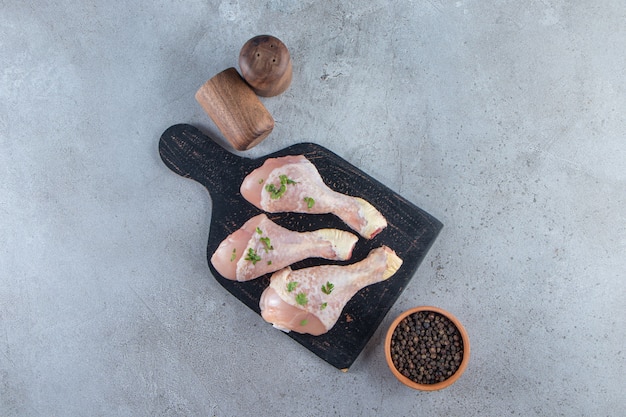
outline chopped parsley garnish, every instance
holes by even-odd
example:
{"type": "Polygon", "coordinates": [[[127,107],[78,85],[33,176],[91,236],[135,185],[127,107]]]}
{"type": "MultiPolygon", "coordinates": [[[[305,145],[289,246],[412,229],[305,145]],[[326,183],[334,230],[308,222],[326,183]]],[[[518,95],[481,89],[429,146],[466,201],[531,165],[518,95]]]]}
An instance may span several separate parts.
{"type": "Polygon", "coordinates": [[[320,306],[320,310],[323,310],[327,307],[328,303],[326,302],[322,303],[320,306]]]}
{"type": "Polygon", "coordinates": [[[270,259],[267,263],[267,265],[272,265],[272,261],[270,259]]]}
{"type": "Polygon", "coordinates": [[[275,189],[277,188],[273,184],[269,184],[266,186],[266,190],[270,193],[270,198],[273,199],[277,199],[281,197],[283,195],[286,190],[286,186],[282,185],[281,185],[279,189],[275,189]]]}
{"type": "Polygon", "coordinates": [[[256,263],[257,262],[261,260],[261,257],[255,252],[257,251],[252,248],[248,248],[248,252],[245,258],[243,259],[250,261],[255,265],[256,263]]]}
{"type": "Polygon", "coordinates": [[[296,299],[296,303],[302,306],[305,306],[308,302],[308,300],[306,294],[303,292],[301,292],[297,294],[295,298],[296,299]]]}
{"type": "Polygon", "coordinates": [[[233,248],[233,249],[230,260],[232,263],[236,258],[236,248],[233,248]]]}
{"type": "Polygon", "coordinates": [[[263,244],[266,252],[267,252],[274,249],[270,242],[270,238],[268,237],[261,237],[260,240],[263,244]]]}
{"type": "Polygon", "coordinates": [[[274,184],[267,184],[265,188],[270,194],[270,199],[279,199],[286,192],[287,184],[297,184],[297,182],[290,179],[284,174],[279,176],[280,181],[280,185],[278,189],[274,184]]]}
{"type": "Polygon", "coordinates": [[[258,183],[261,184],[265,181],[264,180],[262,177],[261,179],[259,179],[258,183]]]}
{"type": "Polygon", "coordinates": [[[308,324],[308,320],[307,319],[303,319],[300,323],[300,326],[306,326],[304,325],[308,324]]]}
{"type": "Polygon", "coordinates": [[[292,292],[297,287],[298,283],[299,282],[289,282],[287,285],[287,290],[288,292],[292,292]]]}
{"type": "Polygon", "coordinates": [[[334,285],[332,283],[328,282],[324,285],[322,285],[321,289],[323,293],[329,295],[332,291],[334,289],[334,285]]]}
{"type": "Polygon", "coordinates": [[[256,227],[256,232],[257,234],[261,234],[263,233],[262,230],[258,227],[256,227]]]}
{"type": "Polygon", "coordinates": [[[310,209],[314,206],[315,202],[315,200],[311,197],[304,197],[304,201],[306,202],[308,209],[310,209]]]}
{"type": "Polygon", "coordinates": [[[281,184],[285,183],[286,184],[297,184],[297,182],[288,178],[286,175],[280,175],[279,177],[281,181],[281,184]]]}

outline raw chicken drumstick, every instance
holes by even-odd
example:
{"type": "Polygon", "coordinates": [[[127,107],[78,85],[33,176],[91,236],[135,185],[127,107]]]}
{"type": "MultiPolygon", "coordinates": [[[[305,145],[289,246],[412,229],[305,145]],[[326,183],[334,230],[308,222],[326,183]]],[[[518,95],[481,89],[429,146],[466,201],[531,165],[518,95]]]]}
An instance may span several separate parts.
{"type": "Polygon", "coordinates": [[[302,155],[266,159],[264,164],[247,175],[242,184],[240,190],[243,197],[248,201],[260,209],[270,213],[283,212],[292,212],[316,214],[323,214],[332,213],[344,221],[347,225],[367,239],[371,239],[388,225],[386,220],[378,210],[364,199],[339,193],[330,189],[323,181],[315,166],[302,155]]]}
{"type": "Polygon", "coordinates": [[[401,267],[402,261],[389,247],[383,246],[371,251],[364,260],[347,266],[331,265],[323,265],[295,270],[287,267],[273,274],[269,286],[262,294],[260,300],[261,316],[275,327],[286,332],[293,331],[300,333],[306,333],[316,336],[325,333],[334,326],[347,302],[363,287],[385,280],[394,274],[401,267]]]}
{"type": "Polygon", "coordinates": [[[273,222],[264,214],[260,214],[247,221],[241,228],[230,235],[221,243],[211,258],[211,262],[217,271],[225,278],[240,281],[247,281],[278,270],[301,260],[314,257],[336,260],[346,260],[350,258],[358,237],[354,234],[336,229],[321,229],[309,232],[295,232],[282,227],[273,222]]]}

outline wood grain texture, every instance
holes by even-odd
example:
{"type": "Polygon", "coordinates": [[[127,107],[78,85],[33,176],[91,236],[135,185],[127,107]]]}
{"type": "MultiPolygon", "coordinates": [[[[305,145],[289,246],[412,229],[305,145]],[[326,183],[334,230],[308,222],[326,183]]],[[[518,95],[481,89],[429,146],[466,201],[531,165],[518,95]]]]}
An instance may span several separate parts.
{"type": "Polygon", "coordinates": [[[245,43],[240,52],[239,59],[239,66],[243,77],[257,94],[264,97],[270,97],[278,95],[284,92],[290,86],[292,79],[292,63],[289,51],[284,43],[277,38],[267,35],[261,35],[252,38],[245,43]]]}
{"type": "Polygon", "coordinates": [[[238,150],[247,150],[258,144],[270,134],[274,127],[274,119],[264,106],[250,87],[239,74],[235,68],[228,68],[208,80],[196,93],[195,98],[232,146],[238,150]]]}
{"type": "MultiPolygon", "coordinates": [[[[350,261],[329,261],[318,259],[308,259],[294,264],[293,269],[324,264],[347,264],[364,259],[371,250],[382,245],[390,246],[405,261],[397,273],[387,280],[364,288],[349,301],[335,326],[326,334],[319,336],[302,335],[292,332],[287,335],[330,364],[340,369],[349,369],[378,327],[391,307],[409,283],[442,228],[442,224],[435,218],[327,149],[312,143],[300,143],[264,157],[253,159],[243,158],[230,153],[193,126],[182,124],[169,127],[160,138],[159,151],[163,162],[177,174],[197,181],[206,187],[212,199],[212,210],[207,249],[207,259],[212,276],[228,291],[251,309],[260,314],[259,301],[261,293],[269,283],[269,275],[247,282],[232,281],[220,276],[210,263],[209,259],[221,241],[238,229],[250,218],[260,213],[258,209],[243,199],[239,192],[240,185],[246,175],[259,166],[268,158],[289,155],[303,155],[313,163],[328,186],[337,191],[350,195],[363,197],[377,207],[388,220],[388,227],[371,240],[359,238],[350,261]]],[[[351,230],[334,215],[312,215],[293,213],[267,214],[277,224],[295,231],[307,231],[328,227],[351,230]]],[[[283,333],[276,329],[277,337],[282,337],[283,333]]]]}

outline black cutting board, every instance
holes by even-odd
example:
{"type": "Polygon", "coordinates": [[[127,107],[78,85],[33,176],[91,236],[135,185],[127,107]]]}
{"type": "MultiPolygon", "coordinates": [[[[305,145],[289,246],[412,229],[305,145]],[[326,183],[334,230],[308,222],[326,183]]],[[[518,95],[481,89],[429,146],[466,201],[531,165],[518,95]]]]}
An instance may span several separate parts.
{"type": "MultiPolygon", "coordinates": [[[[239,188],[245,176],[258,167],[268,158],[302,154],[314,164],[327,185],[336,191],[349,195],[361,197],[373,204],[387,219],[388,227],[370,241],[360,237],[350,261],[330,261],[319,259],[310,259],[294,264],[293,269],[323,264],[344,264],[356,262],[366,257],[370,250],[385,244],[393,249],[404,262],[396,274],[387,280],[364,288],[349,301],[336,324],[328,333],[318,336],[303,335],[292,332],[287,335],[333,366],[346,371],[352,365],[392,306],[412,278],[442,228],[441,222],[326,148],[313,143],[299,143],[269,155],[254,159],[237,156],[222,147],[195,127],[185,124],[178,124],[167,129],[160,138],[159,153],[166,166],[179,175],[195,180],[207,188],[212,201],[212,210],[207,249],[207,258],[210,270],[216,280],[235,297],[260,315],[259,301],[261,293],[269,283],[270,274],[247,282],[236,282],[223,278],[212,266],[209,259],[220,243],[230,234],[239,229],[248,219],[262,212],[240,196],[239,188]]],[[[280,226],[297,231],[307,231],[327,227],[332,227],[354,232],[333,215],[317,215],[290,213],[266,214],[280,226]]],[[[284,333],[276,330],[278,338],[284,333]]]]}

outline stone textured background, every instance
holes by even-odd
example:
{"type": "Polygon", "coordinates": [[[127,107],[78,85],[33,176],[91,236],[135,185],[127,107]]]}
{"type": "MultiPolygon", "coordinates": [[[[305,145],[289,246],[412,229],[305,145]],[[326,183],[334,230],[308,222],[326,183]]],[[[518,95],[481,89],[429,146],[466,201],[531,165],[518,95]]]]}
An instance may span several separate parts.
{"type": "Polygon", "coordinates": [[[626,4],[622,1],[360,1],[173,1],[33,0],[26,2],[0,0],[0,412],[4,416],[486,416],[620,416],[626,408],[626,282],[626,4]],[[348,373],[339,372],[271,327],[222,289],[209,273],[205,252],[211,209],[210,195],[198,184],[175,175],[161,163],[157,150],[159,135],[173,123],[191,123],[224,141],[193,97],[200,85],[217,73],[236,64],[240,47],[252,36],[268,33],[281,38],[290,49],[294,66],[293,84],[283,95],[262,100],[277,121],[272,135],[245,156],[261,156],[297,142],[312,141],[328,148],[441,220],[446,225],[420,269],[348,373]],[[466,373],[449,389],[432,393],[414,392],[398,383],[387,368],[382,354],[385,329],[401,311],[423,303],[451,310],[466,326],[472,342],[472,358],[466,373]]]}

